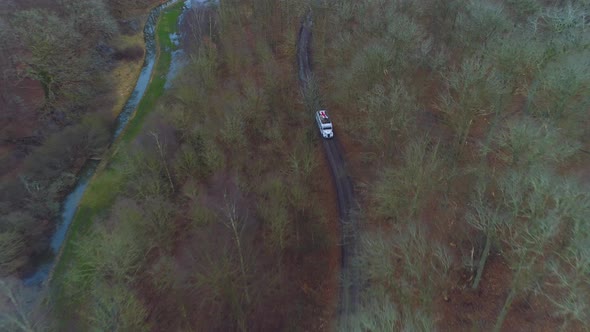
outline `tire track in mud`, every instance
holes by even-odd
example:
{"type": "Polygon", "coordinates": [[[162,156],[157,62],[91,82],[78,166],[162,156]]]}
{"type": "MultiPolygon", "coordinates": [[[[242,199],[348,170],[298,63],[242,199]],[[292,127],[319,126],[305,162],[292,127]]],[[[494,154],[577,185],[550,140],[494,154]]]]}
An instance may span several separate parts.
{"type": "MultiPolygon", "coordinates": [[[[329,163],[334,184],[336,188],[341,229],[341,247],[342,253],[341,268],[341,289],[338,310],[338,319],[341,330],[345,326],[348,318],[355,314],[359,301],[360,280],[358,268],[354,262],[354,258],[358,245],[358,206],[355,200],[353,183],[346,169],[346,163],[343,157],[341,145],[336,134],[332,139],[322,139],[325,155],[329,163]]],[[[302,20],[297,39],[297,61],[300,86],[304,94],[310,93],[309,85],[313,74],[311,45],[312,41],[312,14],[309,10],[302,20]]]]}

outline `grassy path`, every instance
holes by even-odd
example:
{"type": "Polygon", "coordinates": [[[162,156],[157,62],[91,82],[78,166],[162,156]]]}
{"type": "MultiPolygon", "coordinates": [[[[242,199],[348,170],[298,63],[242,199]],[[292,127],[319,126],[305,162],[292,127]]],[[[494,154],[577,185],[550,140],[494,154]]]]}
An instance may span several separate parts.
{"type": "Polygon", "coordinates": [[[89,230],[94,218],[109,209],[117,197],[124,175],[120,168],[116,167],[119,162],[118,153],[127,149],[129,142],[139,134],[146,117],[154,108],[157,100],[163,95],[166,78],[171,63],[172,53],[175,47],[170,37],[177,29],[177,22],[183,7],[183,2],[181,1],[162,11],[156,29],[157,58],[149,85],[135,112],[135,114],[118,140],[114,142],[110,152],[105,153],[106,157],[91,181],[81,201],[62,248],[63,249],[48,283],[52,284],[52,280],[60,280],[70,265],[75,263],[73,253],[73,247],[79,237],[89,230]]]}

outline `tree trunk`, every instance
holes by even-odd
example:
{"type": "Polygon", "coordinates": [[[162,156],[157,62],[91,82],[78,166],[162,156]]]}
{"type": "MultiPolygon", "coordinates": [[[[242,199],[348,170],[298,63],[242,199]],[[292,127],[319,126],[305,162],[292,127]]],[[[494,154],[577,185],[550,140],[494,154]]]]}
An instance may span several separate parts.
{"type": "Polygon", "coordinates": [[[504,321],[508,313],[512,303],[517,293],[515,288],[513,287],[512,287],[509,294],[499,315],[497,319],[496,323],[494,327],[493,332],[500,332],[504,321]]]}
{"type": "Polygon", "coordinates": [[[483,252],[478,264],[478,266],[475,278],[472,287],[472,289],[477,289],[482,277],[484,268],[488,258],[492,240],[490,234],[486,234],[486,240],[483,252]]]}
{"type": "Polygon", "coordinates": [[[561,326],[559,331],[562,332],[568,331],[567,330],[567,328],[569,325],[570,320],[569,317],[565,317],[563,322],[561,326]]]}
{"type": "Polygon", "coordinates": [[[248,303],[250,303],[250,299],[248,289],[248,283],[245,270],[245,265],[240,238],[237,227],[236,222],[233,218],[231,222],[232,223],[232,227],[233,233],[237,247],[240,261],[240,268],[244,285],[243,286],[247,304],[248,303]]]}
{"type": "Polygon", "coordinates": [[[417,212],[418,203],[419,195],[421,194],[420,191],[419,185],[418,185],[413,196],[412,201],[410,213],[410,219],[414,218],[417,212]]]}
{"type": "Polygon", "coordinates": [[[171,187],[172,191],[174,191],[174,185],[169,171],[164,152],[164,149],[162,145],[159,140],[158,134],[154,133],[156,132],[151,132],[151,134],[154,138],[161,158],[162,164],[164,168],[171,187]]]}

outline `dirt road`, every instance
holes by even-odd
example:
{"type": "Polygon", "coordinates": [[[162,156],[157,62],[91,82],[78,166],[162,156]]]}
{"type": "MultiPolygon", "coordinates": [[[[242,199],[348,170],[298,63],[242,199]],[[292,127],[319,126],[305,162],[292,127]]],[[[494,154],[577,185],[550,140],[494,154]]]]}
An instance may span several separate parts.
{"type": "MultiPolygon", "coordinates": [[[[357,246],[358,207],[354,198],[353,184],[346,168],[346,163],[343,157],[342,149],[338,139],[338,123],[333,123],[336,129],[334,139],[322,139],[326,157],[329,163],[334,184],[336,188],[341,228],[342,263],[341,280],[341,288],[339,308],[339,323],[342,330],[346,324],[347,319],[355,313],[359,300],[359,272],[353,261],[357,246]]],[[[310,10],[303,19],[300,28],[297,43],[297,58],[300,87],[304,93],[310,93],[310,84],[312,84],[312,54],[311,50],[312,34],[312,14],[310,10]]],[[[313,114],[310,114],[310,121],[313,121],[313,114]]]]}

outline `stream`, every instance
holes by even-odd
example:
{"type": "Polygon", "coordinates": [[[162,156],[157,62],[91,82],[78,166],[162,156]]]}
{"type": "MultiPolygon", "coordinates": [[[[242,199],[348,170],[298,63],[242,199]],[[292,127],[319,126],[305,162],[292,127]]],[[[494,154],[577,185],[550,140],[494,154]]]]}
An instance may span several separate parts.
{"type": "MultiPolygon", "coordinates": [[[[97,169],[99,161],[95,160],[88,160],[78,175],[77,184],[66,197],[61,206],[61,214],[54,233],[51,238],[49,252],[46,259],[37,265],[33,273],[22,280],[26,287],[42,287],[50,274],[55,264],[71,223],[74,217],[84,193],[97,169]]],[[[146,49],[144,63],[134,89],[116,120],[116,127],[112,136],[112,143],[119,137],[131,119],[149,84],[156,61],[156,27],[161,11],[180,0],[171,0],[154,8],[150,12],[144,28],[144,36],[146,49]]],[[[176,49],[173,53],[167,80],[171,80],[185,62],[182,51],[176,49]]],[[[186,0],[183,12],[178,19],[177,25],[179,25],[184,15],[185,10],[191,8],[193,4],[204,2],[196,0],[186,0]]],[[[170,36],[177,46],[181,36],[177,33],[170,36]]]]}

